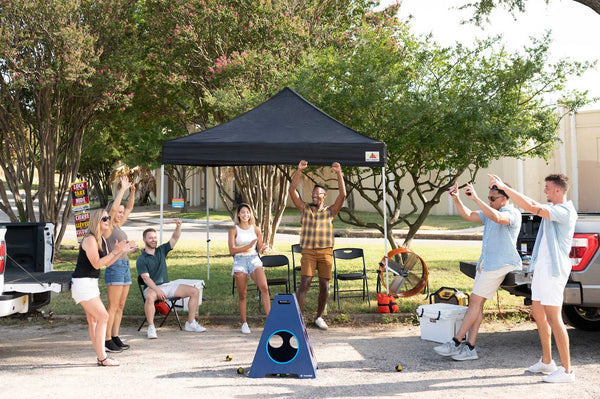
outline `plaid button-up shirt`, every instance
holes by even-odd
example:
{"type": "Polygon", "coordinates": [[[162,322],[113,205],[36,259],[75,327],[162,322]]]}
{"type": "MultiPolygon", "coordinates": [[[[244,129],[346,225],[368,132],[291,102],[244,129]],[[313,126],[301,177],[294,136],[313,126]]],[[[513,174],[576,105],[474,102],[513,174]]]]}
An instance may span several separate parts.
{"type": "Polygon", "coordinates": [[[303,248],[313,249],[326,248],[334,247],[333,222],[333,215],[330,207],[325,207],[319,211],[316,207],[311,206],[306,202],[301,215],[301,225],[300,246],[303,248]]]}

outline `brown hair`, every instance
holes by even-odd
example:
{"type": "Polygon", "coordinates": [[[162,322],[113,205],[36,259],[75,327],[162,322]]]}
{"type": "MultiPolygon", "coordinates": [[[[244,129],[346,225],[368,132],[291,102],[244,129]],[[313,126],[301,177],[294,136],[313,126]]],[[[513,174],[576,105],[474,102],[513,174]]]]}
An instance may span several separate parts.
{"type": "Polygon", "coordinates": [[[155,232],[156,234],[156,230],[153,228],[146,228],[148,229],[144,230],[143,235],[143,239],[147,239],[146,238],[147,233],[151,232],[155,232]]]}
{"type": "Polygon", "coordinates": [[[239,216],[240,211],[244,208],[247,208],[250,212],[250,219],[249,221],[251,225],[256,225],[256,221],[254,215],[254,213],[250,205],[246,203],[240,203],[237,208],[236,213],[235,219],[235,223],[237,226],[241,222],[239,216]]]}
{"type": "Polygon", "coordinates": [[[565,193],[567,192],[570,186],[569,179],[566,175],[562,174],[551,174],[547,176],[546,175],[545,181],[548,182],[552,182],[557,186],[561,188],[565,193]]]}

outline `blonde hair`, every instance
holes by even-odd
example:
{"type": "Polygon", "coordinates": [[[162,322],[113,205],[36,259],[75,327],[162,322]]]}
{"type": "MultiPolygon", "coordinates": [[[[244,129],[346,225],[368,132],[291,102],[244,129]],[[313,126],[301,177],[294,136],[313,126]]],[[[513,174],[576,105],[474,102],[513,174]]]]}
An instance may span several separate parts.
{"type": "MultiPolygon", "coordinates": [[[[106,211],[103,209],[97,209],[92,212],[90,219],[88,228],[84,238],[88,236],[93,236],[97,243],[99,249],[103,248],[102,247],[102,235],[100,227],[101,220],[103,215],[106,211]]],[[[109,229],[109,235],[112,229],[109,229]]]]}
{"type": "Polygon", "coordinates": [[[256,225],[256,221],[254,215],[254,213],[250,205],[246,203],[240,203],[237,208],[236,212],[235,221],[235,225],[239,225],[241,221],[240,220],[239,215],[240,211],[244,208],[247,208],[250,212],[250,216],[249,223],[252,225],[256,225]]]}

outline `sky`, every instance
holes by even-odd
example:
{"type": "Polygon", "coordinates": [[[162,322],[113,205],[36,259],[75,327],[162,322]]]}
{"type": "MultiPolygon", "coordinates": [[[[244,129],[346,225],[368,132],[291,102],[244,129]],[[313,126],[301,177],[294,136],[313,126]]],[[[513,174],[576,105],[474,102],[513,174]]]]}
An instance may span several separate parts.
{"type": "MultiPolygon", "coordinates": [[[[483,38],[495,35],[502,35],[502,39],[508,49],[517,50],[530,42],[530,36],[541,37],[547,29],[552,31],[552,42],[549,60],[554,61],[564,57],[576,61],[593,61],[600,58],[600,15],[589,8],[571,0],[550,0],[548,5],[544,0],[526,0],[527,8],[525,14],[516,14],[516,21],[507,10],[499,8],[493,12],[489,24],[484,25],[485,31],[471,24],[460,25],[460,21],[468,19],[472,13],[452,8],[468,2],[463,0],[403,0],[399,13],[400,20],[405,20],[411,16],[410,24],[414,34],[432,34],[435,41],[444,46],[452,45],[457,42],[465,44],[472,43],[475,37],[483,38]]],[[[600,97],[600,66],[595,67],[580,78],[569,79],[568,87],[572,89],[589,90],[590,97],[600,97]]],[[[583,108],[583,110],[600,110],[600,100],[583,108]]],[[[388,3],[395,0],[387,0],[388,3]]]]}

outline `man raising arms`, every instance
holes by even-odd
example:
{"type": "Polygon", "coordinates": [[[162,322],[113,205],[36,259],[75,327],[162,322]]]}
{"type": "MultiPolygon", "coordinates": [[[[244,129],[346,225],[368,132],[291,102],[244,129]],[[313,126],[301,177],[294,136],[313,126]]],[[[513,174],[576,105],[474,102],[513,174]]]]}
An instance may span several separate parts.
{"type": "Polygon", "coordinates": [[[329,283],[332,273],[334,237],[333,232],[333,220],[340,210],[346,197],[346,190],[340,164],[335,161],[332,165],[333,171],[337,174],[338,186],[338,196],[332,206],[325,206],[327,191],[323,186],[315,185],[312,192],[312,202],[306,204],[299,196],[297,189],[302,172],[309,164],[303,159],[299,164],[298,168],[293,177],[289,192],[292,201],[301,214],[301,224],[300,245],[302,249],[301,268],[301,280],[297,297],[301,312],[303,311],[306,297],[316,270],[318,270],[319,280],[319,291],[317,313],[315,323],[321,330],[329,328],[322,317],[327,303],[329,292],[329,283]]]}
{"type": "Polygon", "coordinates": [[[533,273],[531,288],[532,310],[538,329],[542,350],[542,359],[528,369],[532,373],[552,373],[541,378],[546,382],[575,382],[575,375],[571,367],[568,334],[561,316],[564,291],[572,267],[569,257],[577,215],[576,211],[571,201],[567,201],[567,192],[569,188],[569,178],[562,174],[551,174],[546,177],[544,192],[550,204],[544,205],[508,187],[497,175],[490,175],[490,186],[495,185],[506,192],[516,205],[529,212],[543,218],[538,231],[532,255],[530,269],[533,273]],[[561,367],[557,367],[551,356],[551,337],[553,333],[561,361],[561,367]]]}

